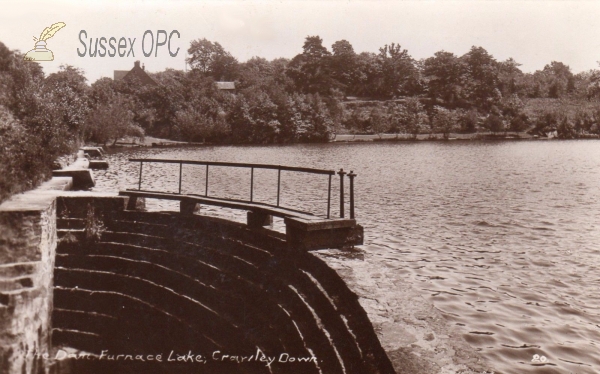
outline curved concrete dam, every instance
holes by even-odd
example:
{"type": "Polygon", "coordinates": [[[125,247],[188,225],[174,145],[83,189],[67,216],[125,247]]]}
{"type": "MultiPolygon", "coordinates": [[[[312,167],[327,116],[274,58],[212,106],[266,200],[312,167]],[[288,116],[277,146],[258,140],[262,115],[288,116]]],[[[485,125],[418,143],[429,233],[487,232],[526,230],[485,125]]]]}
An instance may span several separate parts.
{"type": "Polygon", "coordinates": [[[361,250],[332,249],[363,242],[362,228],[354,219],[305,217],[302,212],[254,203],[200,196],[139,191],[111,192],[68,191],[75,186],[72,177],[56,177],[35,190],[14,196],[0,205],[0,373],[70,374],[75,373],[334,373],[489,374],[486,363],[444,321],[442,315],[403,280],[403,275],[364,259],[369,254],[361,250]],[[196,214],[200,205],[212,203],[247,211],[247,224],[196,214]],[[138,210],[143,198],[179,200],[180,212],[146,212],[138,210]],[[265,214],[283,215],[286,234],[265,228],[265,214]]]}
{"type": "Polygon", "coordinates": [[[380,343],[372,325],[357,298],[335,271],[309,252],[288,249],[284,237],[270,230],[251,228],[243,224],[197,215],[123,210],[126,198],[59,197],[57,203],[58,244],[56,253],[52,341],[57,357],[69,359],[56,361],[56,372],[94,373],[396,373],[380,343]]]}

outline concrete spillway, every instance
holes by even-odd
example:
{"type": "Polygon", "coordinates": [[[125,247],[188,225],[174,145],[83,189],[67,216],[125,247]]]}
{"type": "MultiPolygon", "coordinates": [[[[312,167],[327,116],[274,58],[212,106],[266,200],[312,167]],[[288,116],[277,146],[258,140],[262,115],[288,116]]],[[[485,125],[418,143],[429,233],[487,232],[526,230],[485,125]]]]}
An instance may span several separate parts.
{"type": "Polygon", "coordinates": [[[77,199],[59,198],[57,211],[59,235],[54,276],[54,300],[52,342],[55,349],[94,353],[91,358],[66,360],[60,364],[76,373],[197,373],[394,373],[392,366],[355,294],[351,292],[336,272],[310,253],[289,250],[283,238],[268,230],[249,229],[246,225],[195,215],[186,217],[176,213],[151,213],[122,210],[122,198],[109,199],[110,204],[91,201],[85,210],[77,199]],[[141,361],[150,354],[153,361],[141,361]],[[163,362],[156,362],[159,353],[163,362]],[[187,356],[186,362],[176,360],[187,356]]]}

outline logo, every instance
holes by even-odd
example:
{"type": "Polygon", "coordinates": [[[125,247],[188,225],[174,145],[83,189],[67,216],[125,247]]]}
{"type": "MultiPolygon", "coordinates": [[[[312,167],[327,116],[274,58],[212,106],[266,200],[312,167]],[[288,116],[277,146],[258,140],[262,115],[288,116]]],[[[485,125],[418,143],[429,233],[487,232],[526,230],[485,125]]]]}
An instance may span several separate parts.
{"type": "Polygon", "coordinates": [[[67,25],[63,22],[57,22],[48,27],[44,29],[39,38],[34,37],[35,42],[35,48],[27,52],[24,58],[25,61],[54,61],[54,56],[52,51],[46,48],[47,43],[45,42],[49,39],[54,36],[54,34],[67,25]]]}

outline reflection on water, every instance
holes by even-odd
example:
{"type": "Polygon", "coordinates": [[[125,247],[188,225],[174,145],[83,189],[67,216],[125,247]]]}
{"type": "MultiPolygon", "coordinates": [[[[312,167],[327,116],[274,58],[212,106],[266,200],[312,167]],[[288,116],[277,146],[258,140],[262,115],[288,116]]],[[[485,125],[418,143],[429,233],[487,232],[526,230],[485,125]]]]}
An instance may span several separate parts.
{"type": "MultiPolygon", "coordinates": [[[[464,334],[465,339],[483,354],[498,371],[504,373],[600,373],[600,141],[574,141],[389,143],[197,148],[134,150],[110,155],[110,170],[96,173],[98,191],[137,187],[139,164],[126,162],[128,157],[153,157],[276,164],[332,169],[342,167],[356,171],[356,211],[359,222],[365,226],[365,260],[393,267],[414,287],[421,290],[464,334]],[[547,362],[532,364],[533,354],[547,357],[547,362]]],[[[312,209],[317,214],[324,214],[326,207],[326,178],[300,179],[291,175],[282,177],[282,205],[312,209]]],[[[247,171],[210,172],[210,194],[248,199],[249,185],[247,171]]],[[[142,187],[177,188],[178,165],[172,170],[150,169],[142,187]],[[160,184],[159,177],[169,174],[173,186],[160,184]]],[[[255,175],[255,196],[267,202],[276,196],[276,179],[265,170],[264,175],[255,175]]],[[[184,171],[183,191],[204,193],[204,169],[184,171]]],[[[153,202],[151,208],[178,208],[163,202],[153,202]]],[[[216,208],[205,207],[204,213],[224,214],[216,208]]],[[[331,212],[339,210],[335,197],[331,212]]],[[[225,213],[243,219],[238,212],[225,213]]]]}

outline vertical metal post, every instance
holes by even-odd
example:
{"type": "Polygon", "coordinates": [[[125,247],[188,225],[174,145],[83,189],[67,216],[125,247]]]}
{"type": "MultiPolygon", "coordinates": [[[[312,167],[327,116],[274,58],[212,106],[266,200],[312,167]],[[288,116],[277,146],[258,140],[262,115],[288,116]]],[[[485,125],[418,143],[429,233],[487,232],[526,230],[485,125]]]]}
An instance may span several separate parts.
{"type": "Polygon", "coordinates": [[[182,186],[182,163],[180,162],[179,179],[179,194],[181,194],[182,186]]]}
{"type": "Polygon", "coordinates": [[[353,219],[355,218],[354,205],[354,178],[356,177],[356,173],[355,175],[352,170],[351,170],[348,176],[350,180],[350,218],[353,219]]]}
{"type": "Polygon", "coordinates": [[[208,186],[209,166],[207,163],[206,167],[206,171],[205,184],[205,196],[208,196],[208,186]]]}
{"type": "Polygon", "coordinates": [[[277,206],[279,206],[280,202],[280,187],[281,173],[281,169],[278,169],[278,177],[277,194],[277,206]]]}
{"type": "Polygon", "coordinates": [[[254,201],[253,200],[253,189],[254,171],[254,167],[251,167],[251,178],[250,195],[250,202],[254,201]]]}
{"type": "Polygon", "coordinates": [[[327,219],[331,218],[330,217],[331,196],[331,184],[332,176],[333,175],[329,174],[328,188],[328,192],[327,211],[327,219]]]}
{"type": "Polygon", "coordinates": [[[140,168],[139,177],[138,190],[141,190],[142,172],[142,167],[143,163],[144,162],[140,161],[140,168]]]}
{"type": "Polygon", "coordinates": [[[344,218],[344,175],[347,173],[342,170],[344,169],[339,169],[341,170],[337,173],[340,177],[340,218],[344,218]]]}

